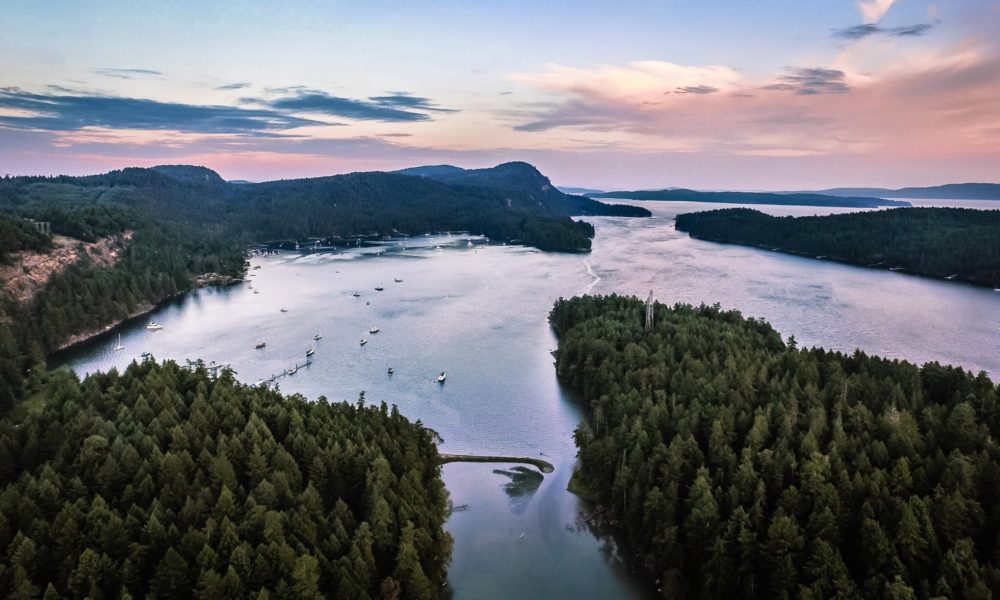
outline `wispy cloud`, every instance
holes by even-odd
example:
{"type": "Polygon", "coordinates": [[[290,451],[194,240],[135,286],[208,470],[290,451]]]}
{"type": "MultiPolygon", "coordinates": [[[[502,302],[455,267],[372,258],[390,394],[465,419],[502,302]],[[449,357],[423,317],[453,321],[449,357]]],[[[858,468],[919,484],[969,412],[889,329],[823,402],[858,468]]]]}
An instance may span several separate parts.
{"type": "Polygon", "coordinates": [[[138,76],[159,76],[164,74],[162,72],[150,69],[136,68],[95,68],[92,73],[100,75],[122,79],[132,79],[138,76]]]}
{"type": "Polygon", "coordinates": [[[699,85],[695,86],[689,86],[679,87],[674,90],[674,93],[681,94],[691,94],[702,95],[714,93],[720,91],[717,87],[706,85],[699,85]]]}
{"type": "Polygon", "coordinates": [[[865,23],[878,23],[897,0],[856,0],[856,4],[862,16],[865,23]]]}
{"type": "Polygon", "coordinates": [[[234,83],[226,84],[215,87],[216,90],[236,90],[248,88],[252,85],[247,82],[238,82],[234,83]]]}
{"type": "Polygon", "coordinates": [[[402,92],[394,92],[380,96],[373,96],[363,100],[334,96],[322,91],[302,89],[293,89],[291,95],[268,100],[257,101],[274,109],[317,114],[324,114],[358,120],[393,122],[414,122],[431,120],[431,113],[455,112],[454,110],[439,107],[428,98],[417,96],[402,92]]]}
{"type": "Polygon", "coordinates": [[[778,82],[763,86],[765,90],[790,91],[800,95],[847,93],[850,89],[846,81],[846,76],[844,72],[839,70],[814,67],[815,68],[791,68],[788,73],[780,77],[778,82]]]}
{"type": "Polygon", "coordinates": [[[938,23],[924,23],[891,28],[885,28],[873,23],[868,23],[835,30],[833,32],[834,37],[852,40],[859,40],[874,35],[884,35],[898,37],[918,37],[927,34],[938,23]]]}
{"type": "Polygon", "coordinates": [[[264,136],[306,125],[329,125],[319,121],[298,117],[275,110],[185,104],[124,97],[76,93],[68,94],[34,93],[14,87],[0,88],[0,109],[8,109],[22,114],[0,116],[0,126],[51,131],[71,131],[91,127],[144,130],[171,130],[184,132],[264,136]]]}

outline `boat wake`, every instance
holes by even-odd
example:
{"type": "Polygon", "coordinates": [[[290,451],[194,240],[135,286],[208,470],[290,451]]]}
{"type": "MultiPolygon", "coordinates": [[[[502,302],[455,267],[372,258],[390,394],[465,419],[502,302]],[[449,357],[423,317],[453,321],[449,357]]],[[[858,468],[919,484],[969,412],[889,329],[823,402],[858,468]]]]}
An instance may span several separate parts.
{"type": "Polygon", "coordinates": [[[584,260],[583,262],[586,268],[587,272],[593,279],[583,290],[580,295],[585,295],[589,294],[596,284],[601,281],[601,277],[596,274],[592,266],[588,260],[584,260]]]}

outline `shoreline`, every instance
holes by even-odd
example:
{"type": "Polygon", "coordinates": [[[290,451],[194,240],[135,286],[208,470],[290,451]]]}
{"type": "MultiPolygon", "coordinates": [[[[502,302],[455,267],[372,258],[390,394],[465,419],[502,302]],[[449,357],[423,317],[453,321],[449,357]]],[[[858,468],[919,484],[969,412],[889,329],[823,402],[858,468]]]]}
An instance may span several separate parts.
{"type": "Polygon", "coordinates": [[[73,335],[52,352],[47,355],[48,359],[72,348],[95,339],[106,333],[110,333],[127,322],[150,314],[168,303],[184,296],[196,290],[209,287],[228,287],[242,282],[243,278],[235,278],[224,281],[219,280],[205,281],[196,280],[195,285],[189,289],[170,295],[154,303],[145,303],[121,319],[112,322],[100,329],[86,331],[73,335]]]}

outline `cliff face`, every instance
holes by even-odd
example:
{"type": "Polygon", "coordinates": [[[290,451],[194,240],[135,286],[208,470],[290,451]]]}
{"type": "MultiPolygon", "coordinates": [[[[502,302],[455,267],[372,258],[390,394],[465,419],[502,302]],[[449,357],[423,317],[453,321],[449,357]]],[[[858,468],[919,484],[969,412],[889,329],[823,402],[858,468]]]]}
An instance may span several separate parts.
{"type": "Polygon", "coordinates": [[[4,292],[20,303],[28,302],[49,280],[52,276],[80,260],[86,258],[95,265],[110,266],[119,261],[124,250],[132,239],[133,232],[129,230],[119,235],[102,238],[92,244],[60,235],[53,236],[54,249],[44,253],[26,251],[11,255],[12,263],[8,265],[0,265],[0,283],[4,292]]]}

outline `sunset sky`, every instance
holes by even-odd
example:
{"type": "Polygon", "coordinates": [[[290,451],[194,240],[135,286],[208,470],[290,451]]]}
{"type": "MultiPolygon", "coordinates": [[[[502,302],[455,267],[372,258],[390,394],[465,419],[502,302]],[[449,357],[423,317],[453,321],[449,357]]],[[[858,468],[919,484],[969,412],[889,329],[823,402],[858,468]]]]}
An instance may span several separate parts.
{"type": "Polygon", "coordinates": [[[443,163],[477,168],[511,160],[531,161],[557,184],[617,189],[678,186],[705,189],[803,189],[846,185],[895,186],[1000,180],[1000,2],[993,0],[815,0],[575,2],[564,1],[446,2],[102,2],[11,0],[0,10],[0,174],[82,174],[165,163],[202,164],[230,179],[265,180],[443,163]]]}

